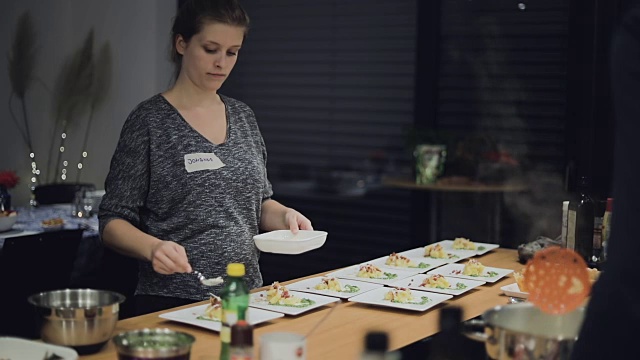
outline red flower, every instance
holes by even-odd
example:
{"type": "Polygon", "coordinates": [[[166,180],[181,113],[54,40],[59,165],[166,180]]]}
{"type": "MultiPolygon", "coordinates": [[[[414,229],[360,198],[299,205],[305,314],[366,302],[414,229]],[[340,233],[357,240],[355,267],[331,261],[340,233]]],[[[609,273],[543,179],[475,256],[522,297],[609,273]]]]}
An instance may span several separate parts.
{"type": "Polygon", "coordinates": [[[8,189],[14,188],[19,182],[19,178],[14,171],[10,171],[6,170],[8,171],[0,171],[0,185],[4,186],[8,189]]]}

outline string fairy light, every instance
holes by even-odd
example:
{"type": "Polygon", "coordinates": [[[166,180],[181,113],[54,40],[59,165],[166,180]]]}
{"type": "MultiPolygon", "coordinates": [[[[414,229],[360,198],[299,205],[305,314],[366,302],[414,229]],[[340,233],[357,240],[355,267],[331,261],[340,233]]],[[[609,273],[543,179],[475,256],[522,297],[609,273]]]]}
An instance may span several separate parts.
{"type": "Polygon", "coordinates": [[[38,169],[35,154],[34,152],[30,152],[29,155],[30,160],[31,158],[32,175],[30,179],[29,188],[31,192],[31,197],[29,201],[30,206],[36,206],[37,204],[36,200],[35,199],[34,191],[37,185],[38,185],[38,181],[40,173],[40,170],[38,169]]]}
{"type": "MultiPolygon", "coordinates": [[[[67,176],[66,174],[67,172],[68,161],[64,160],[62,164],[61,173],[60,172],[60,177],[63,182],[66,180],[67,176]]],[[[65,149],[64,145],[63,145],[59,147],[60,157],[62,157],[64,153],[65,149]]],[[[67,134],[64,132],[61,133],[61,137],[64,141],[67,137],[67,134]]]]}

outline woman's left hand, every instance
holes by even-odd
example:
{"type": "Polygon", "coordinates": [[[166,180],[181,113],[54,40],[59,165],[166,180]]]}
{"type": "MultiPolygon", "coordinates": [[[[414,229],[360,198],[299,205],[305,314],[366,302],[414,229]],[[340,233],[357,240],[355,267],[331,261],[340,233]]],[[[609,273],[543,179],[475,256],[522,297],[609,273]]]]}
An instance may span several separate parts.
{"type": "Polygon", "coordinates": [[[289,208],[287,208],[285,212],[285,225],[288,225],[289,229],[294,233],[296,233],[300,230],[313,230],[313,228],[310,220],[296,210],[289,208]]]}

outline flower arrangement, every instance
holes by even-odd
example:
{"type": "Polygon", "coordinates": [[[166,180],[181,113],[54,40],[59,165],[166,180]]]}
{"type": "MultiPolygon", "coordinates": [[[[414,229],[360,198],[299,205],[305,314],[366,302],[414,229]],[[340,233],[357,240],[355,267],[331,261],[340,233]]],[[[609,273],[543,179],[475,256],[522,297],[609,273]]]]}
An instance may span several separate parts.
{"type": "Polygon", "coordinates": [[[20,178],[18,177],[14,171],[11,171],[8,170],[4,171],[0,171],[0,186],[3,186],[7,189],[11,189],[15,187],[19,182],[20,178]]]}

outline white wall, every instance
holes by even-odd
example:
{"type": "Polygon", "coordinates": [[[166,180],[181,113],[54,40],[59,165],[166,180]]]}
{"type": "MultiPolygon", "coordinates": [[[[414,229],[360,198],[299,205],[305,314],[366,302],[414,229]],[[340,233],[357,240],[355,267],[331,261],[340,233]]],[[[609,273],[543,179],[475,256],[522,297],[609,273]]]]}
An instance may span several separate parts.
{"type": "MultiPolygon", "coordinates": [[[[2,0],[0,4],[0,106],[0,170],[16,170],[22,182],[12,191],[14,206],[27,206],[30,196],[31,164],[27,149],[11,117],[8,104],[11,88],[7,71],[8,64],[7,56],[13,40],[17,19],[26,10],[30,11],[36,29],[37,49],[35,75],[51,90],[62,65],[75,49],[81,45],[90,28],[94,28],[94,53],[108,40],[111,46],[113,68],[110,93],[103,105],[94,116],[89,137],[88,156],[79,181],[93,183],[101,190],[109,168],[109,163],[117,142],[121,128],[129,112],[141,101],[165,89],[171,80],[172,68],[168,58],[169,36],[172,19],[175,14],[176,1],[170,0],[59,0],[51,1],[35,0],[7,1],[2,0]]],[[[59,138],[60,134],[53,134],[52,93],[36,81],[27,93],[27,108],[38,167],[45,171],[51,140],[59,138]]],[[[67,146],[63,158],[69,160],[67,181],[75,181],[83,136],[88,118],[84,117],[68,131],[67,146]]],[[[21,116],[19,101],[13,101],[13,109],[17,116],[21,116]]]]}

